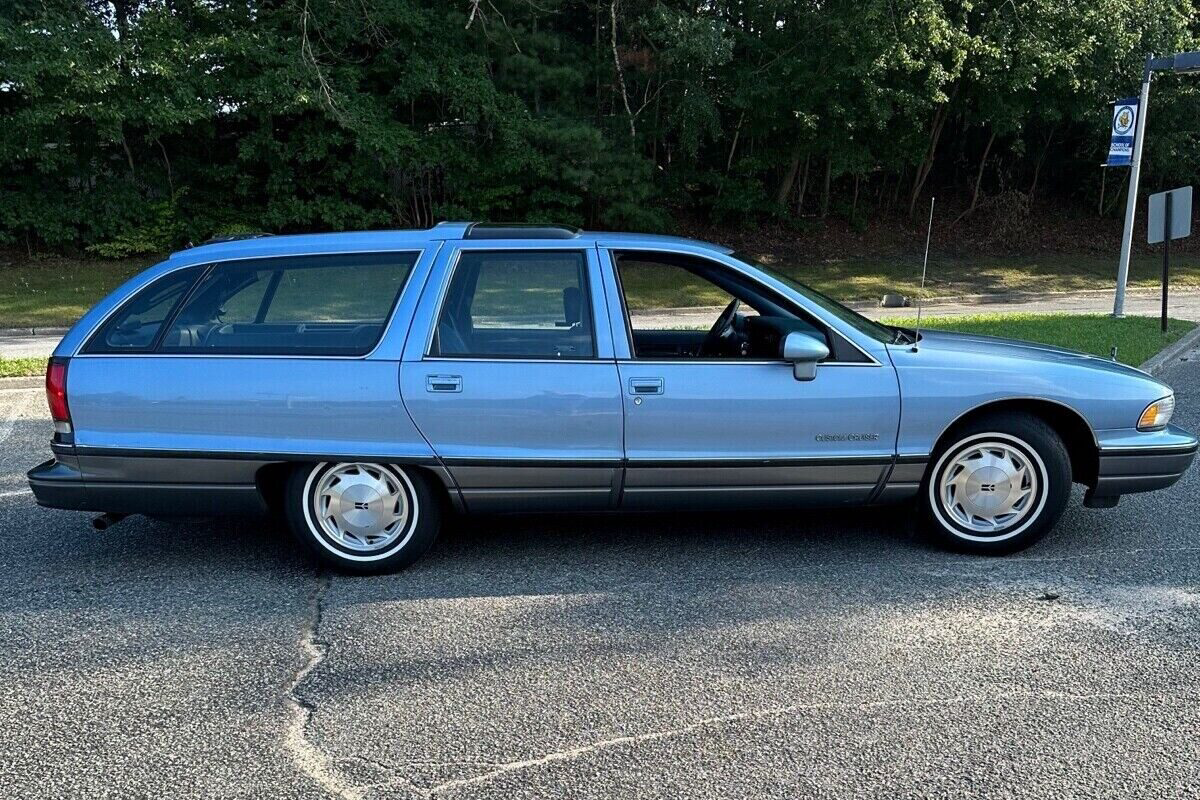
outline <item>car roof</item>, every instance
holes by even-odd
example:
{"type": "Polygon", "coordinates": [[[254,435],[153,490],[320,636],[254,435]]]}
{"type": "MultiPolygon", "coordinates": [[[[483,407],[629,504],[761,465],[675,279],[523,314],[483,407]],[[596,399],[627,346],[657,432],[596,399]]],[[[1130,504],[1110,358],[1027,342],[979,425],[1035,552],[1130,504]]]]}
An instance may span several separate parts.
{"type": "Polygon", "coordinates": [[[619,232],[590,232],[564,226],[493,225],[464,222],[442,222],[428,229],[414,230],[394,230],[278,235],[255,234],[216,240],[173,253],[168,260],[172,265],[295,254],[384,251],[423,247],[430,242],[453,240],[492,241],[575,241],[585,246],[648,247],[672,245],[686,245],[730,254],[731,249],[714,243],[668,235],[619,232]]]}

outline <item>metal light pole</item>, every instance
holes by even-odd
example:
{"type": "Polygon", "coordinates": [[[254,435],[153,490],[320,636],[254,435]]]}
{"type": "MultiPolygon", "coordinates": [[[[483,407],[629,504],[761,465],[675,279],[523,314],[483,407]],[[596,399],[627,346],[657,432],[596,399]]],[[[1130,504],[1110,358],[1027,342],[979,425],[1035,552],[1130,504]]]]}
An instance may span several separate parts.
{"type": "Polygon", "coordinates": [[[1138,109],[1125,217],[1114,303],[1113,316],[1119,318],[1124,316],[1124,306],[1137,201],[1137,196],[1151,79],[1154,71],[1169,71],[1180,74],[1187,74],[1200,71],[1200,51],[1161,57],[1148,56],[1145,65],[1138,109]]]}

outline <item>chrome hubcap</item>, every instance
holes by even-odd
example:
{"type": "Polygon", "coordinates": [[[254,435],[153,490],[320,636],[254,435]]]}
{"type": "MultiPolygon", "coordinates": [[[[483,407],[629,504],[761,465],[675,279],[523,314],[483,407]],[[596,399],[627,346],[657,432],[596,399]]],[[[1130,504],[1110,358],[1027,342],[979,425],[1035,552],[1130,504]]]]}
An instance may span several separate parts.
{"type": "Polygon", "coordinates": [[[950,461],[942,473],[939,489],[941,506],[955,523],[974,532],[985,534],[998,534],[1018,524],[1028,516],[1034,508],[1039,486],[1038,470],[1021,451],[1003,441],[982,441],[965,448],[950,461]]]}
{"type": "Polygon", "coordinates": [[[385,466],[372,464],[352,463],[338,465],[321,476],[312,491],[312,504],[316,520],[326,535],[339,544],[349,549],[362,552],[375,551],[388,547],[405,531],[410,514],[409,500],[398,476],[385,466]]]}

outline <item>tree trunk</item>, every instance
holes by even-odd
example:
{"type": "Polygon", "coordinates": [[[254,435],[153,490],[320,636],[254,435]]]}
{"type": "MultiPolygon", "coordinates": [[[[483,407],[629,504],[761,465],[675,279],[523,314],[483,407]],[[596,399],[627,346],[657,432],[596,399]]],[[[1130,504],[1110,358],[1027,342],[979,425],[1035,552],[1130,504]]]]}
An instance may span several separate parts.
{"type": "Polygon", "coordinates": [[[996,131],[993,129],[990,135],[980,160],[973,191],[971,202],[969,206],[952,224],[956,224],[964,218],[973,213],[976,208],[980,190],[982,177],[987,159],[996,136],[996,131]]]}
{"type": "Polygon", "coordinates": [[[726,175],[730,171],[740,136],[740,131],[744,122],[746,112],[744,110],[740,115],[738,123],[735,129],[735,134],[732,140],[726,163],[725,169],[726,175]]]}
{"type": "Polygon", "coordinates": [[[831,173],[832,155],[827,158],[824,180],[823,192],[821,206],[820,217],[824,218],[827,216],[830,200],[831,173]]]}
{"type": "Polygon", "coordinates": [[[623,71],[620,61],[617,43],[617,0],[613,0],[610,4],[611,36],[610,40],[613,60],[621,97],[628,119],[631,138],[630,148],[636,148],[636,134],[635,117],[630,105],[623,71]]]}
{"type": "Polygon", "coordinates": [[[167,178],[169,193],[173,200],[175,196],[175,189],[173,179],[172,167],[165,148],[161,141],[160,137],[155,136],[154,140],[161,152],[167,178]]]}
{"type": "Polygon", "coordinates": [[[802,217],[803,208],[809,175],[809,171],[811,159],[811,153],[805,156],[804,168],[798,192],[797,205],[797,217],[802,217]]]}
{"type": "Polygon", "coordinates": [[[958,92],[959,84],[956,83],[946,103],[939,106],[935,112],[931,127],[929,145],[925,156],[916,173],[910,198],[909,216],[912,216],[915,210],[915,206],[928,176],[932,169],[937,146],[945,122],[949,115],[949,110],[958,92]]]}
{"type": "Polygon", "coordinates": [[[1032,203],[1036,190],[1039,179],[1040,170],[1057,126],[1052,126],[1035,166],[1035,168],[1029,194],[1030,203],[1032,203]]]}
{"type": "Polygon", "coordinates": [[[801,155],[803,148],[801,143],[797,142],[794,146],[791,154],[790,165],[778,187],[776,194],[776,204],[783,206],[790,194],[799,170],[801,155]]]}

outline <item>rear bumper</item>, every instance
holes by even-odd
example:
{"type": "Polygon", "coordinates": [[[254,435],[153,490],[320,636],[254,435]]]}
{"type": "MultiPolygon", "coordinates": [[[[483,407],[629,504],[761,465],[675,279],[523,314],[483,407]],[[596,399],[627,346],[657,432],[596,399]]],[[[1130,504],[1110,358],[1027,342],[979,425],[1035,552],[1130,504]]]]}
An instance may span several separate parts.
{"type": "Polygon", "coordinates": [[[52,459],[35,467],[27,473],[28,482],[38,504],[45,507],[73,510],[122,513],[139,513],[169,516],[200,516],[234,514],[260,514],[266,512],[267,507],[255,484],[115,482],[85,480],[82,474],[67,462],[52,459]]]}
{"type": "Polygon", "coordinates": [[[1165,488],[1177,482],[1191,465],[1197,453],[1198,441],[1196,437],[1181,428],[1170,426],[1166,430],[1156,433],[1142,445],[1122,443],[1100,449],[1097,480],[1092,495],[1099,497],[1110,497],[1165,488]]]}

